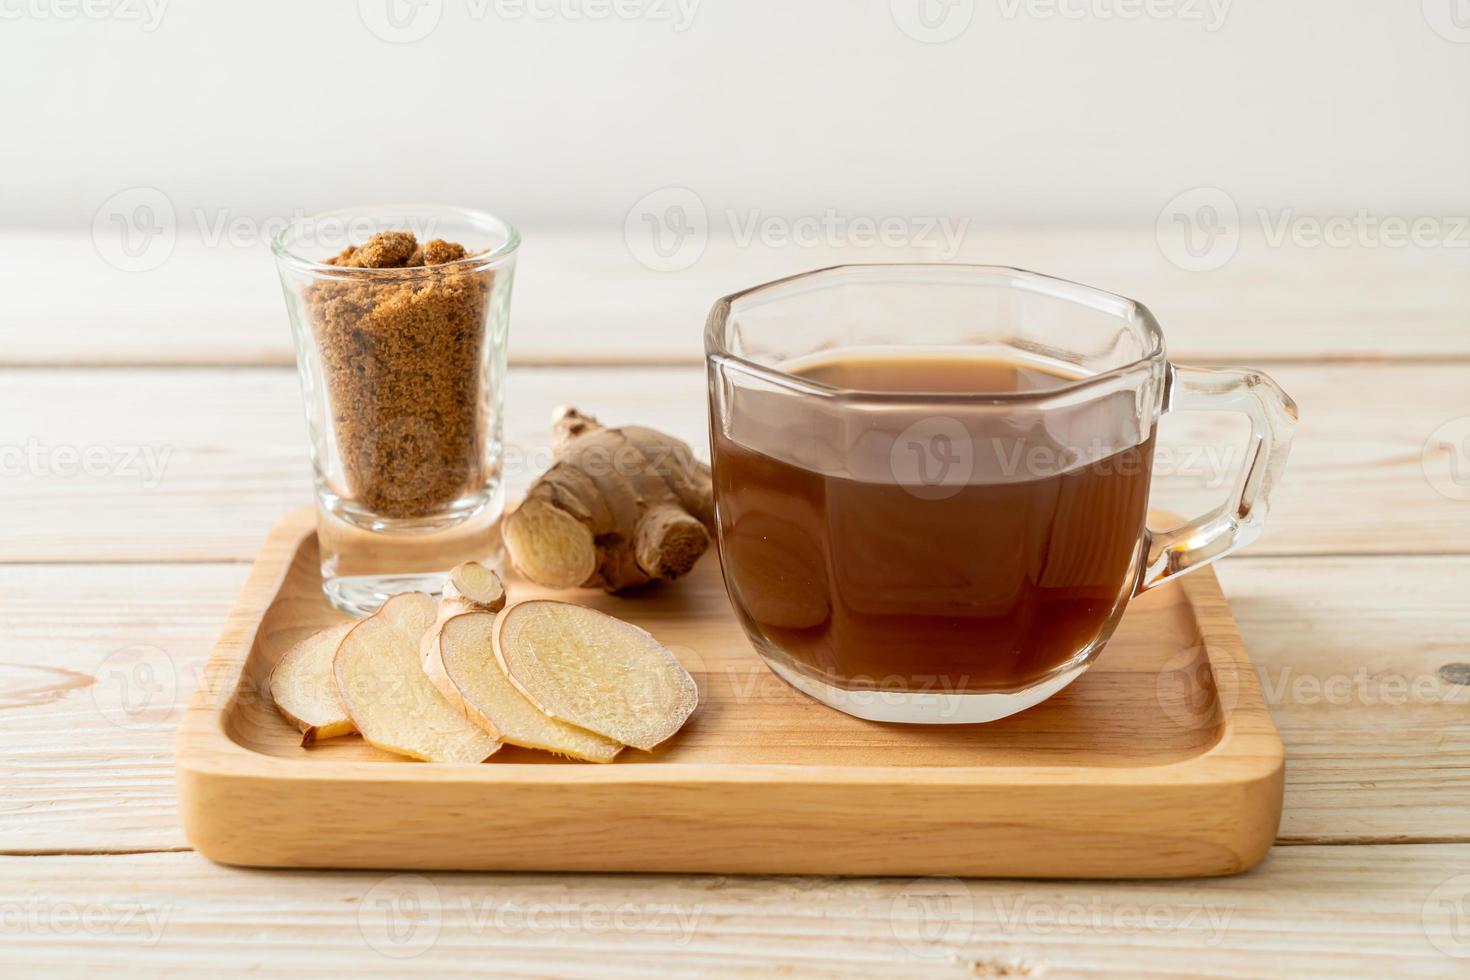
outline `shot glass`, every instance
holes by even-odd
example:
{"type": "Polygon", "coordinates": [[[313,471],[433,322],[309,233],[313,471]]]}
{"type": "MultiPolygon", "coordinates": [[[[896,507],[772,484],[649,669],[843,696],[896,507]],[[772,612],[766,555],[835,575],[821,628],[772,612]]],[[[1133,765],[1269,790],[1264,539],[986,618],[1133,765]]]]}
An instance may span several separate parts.
{"type": "MultiPolygon", "coordinates": [[[[335,607],[354,615],[370,615],[390,595],[409,590],[440,591],[446,572],[460,562],[473,559],[497,568],[503,563],[499,524],[504,509],[502,408],[511,292],[519,234],[509,223],[484,212],[432,205],[337,210],[293,221],[273,242],[294,340],[314,474],[322,580],[326,596],[335,607]],[[350,247],[360,248],[379,232],[410,232],[419,248],[411,257],[391,253],[381,262],[343,253],[350,247]]],[[[401,235],[383,239],[403,251],[411,247],[401,235]]]]}

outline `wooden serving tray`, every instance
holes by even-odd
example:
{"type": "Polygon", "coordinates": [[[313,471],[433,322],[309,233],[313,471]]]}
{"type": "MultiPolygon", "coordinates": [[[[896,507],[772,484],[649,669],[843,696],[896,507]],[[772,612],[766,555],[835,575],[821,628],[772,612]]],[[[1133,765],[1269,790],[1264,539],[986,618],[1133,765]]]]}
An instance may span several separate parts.
{"type": "MultiPolygon", "coordinates": [[[[178,734],[178,767],[183,825],[195,848],[215,861],[242,866],[1070,877],[1177,877],[1237,873],[1260,861],[1274,837],[1282,808],[1283,748],[1213,572],[1206,568],[1136,600],[1096,665],[1062,694],[1017,716],[979,726],[903,726],[861,721],[825,707],[788,687],[761,663],[732,616],[713,554],[682,582],[629,599],[578,591],[576,598],[646,627],[674,651],[697,678],[701,704],[683,731],[653,753],[626,750],[610,765],[576,763],[509,746],[475,767],[426,764],[390,757],[353,736],[306,747],[271,705],[266,678],[281,653],[309,632],[341,619],[321,594],[313,511],[304,508],[273,529],[230,618],[178,734]]],[[[513,599],[550,593],[514,578],[507,584],[513,599]]]]}

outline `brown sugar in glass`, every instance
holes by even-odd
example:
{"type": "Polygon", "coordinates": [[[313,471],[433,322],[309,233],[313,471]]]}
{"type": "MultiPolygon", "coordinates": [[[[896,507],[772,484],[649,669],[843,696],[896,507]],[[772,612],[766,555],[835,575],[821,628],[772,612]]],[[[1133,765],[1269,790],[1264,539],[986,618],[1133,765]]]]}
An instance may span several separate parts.
{"type": "Polygon", "coordinates": [[[335,212],[298,220],[277,239],[275,247],[295,339],[316,480],[322,577],[330,601],[357,615],[373,611],[388,595],[409,589],[437,590],[447,569],[471,557],[497,566],[501,560],[499,521],[505,503],[501,483],[503,381],[510,295],[518,236],[513,228],[488,214],[451,208],[384,208],[335,212]]]}
{"type": "Polygon", "coordinates": [[[492,269],[460,269],[455,263],[467,257],[462,245],[435,240],[420,249],[411,233],[378,233],[407,254],[395,255],[375,241],[368,248],[349,247],[328,262],[350,268],[362,253],[389,251],[390,255],[367,258],[399,263],[375,268],[404,270],[397,280],[387,271],[366,279],[326,280],[308,285],[306,297],[313,335],[320,357],[349,495],[362,510],[389,518],[432,518],[480,482],[484,423],[478,391],[485,343],[486,305],[496,276],[492,269]]]}

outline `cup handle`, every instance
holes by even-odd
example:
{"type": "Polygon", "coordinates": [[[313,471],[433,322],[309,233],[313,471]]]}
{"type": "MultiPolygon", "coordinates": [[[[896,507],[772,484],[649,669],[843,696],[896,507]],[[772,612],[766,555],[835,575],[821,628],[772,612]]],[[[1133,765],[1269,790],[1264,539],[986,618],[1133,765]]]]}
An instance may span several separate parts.
{"type": "Polygon", "coordinates": [[[1169,364],[1163,412],[1182,411],[1234,412],[1247,416],[1251,425],[1245,465],[1234,494],[1218,507],[1195,519],[1165,531],[1148,531],[1147,563],[1135,590],[1136,595],[1202,566],[1251,543],[1259,536],[1268,511],[1269,497],[1284,468],[1298,417],[1296,402],[1272,379],[1262,372],[1246,369],[1210,369],[1169,364]]]}

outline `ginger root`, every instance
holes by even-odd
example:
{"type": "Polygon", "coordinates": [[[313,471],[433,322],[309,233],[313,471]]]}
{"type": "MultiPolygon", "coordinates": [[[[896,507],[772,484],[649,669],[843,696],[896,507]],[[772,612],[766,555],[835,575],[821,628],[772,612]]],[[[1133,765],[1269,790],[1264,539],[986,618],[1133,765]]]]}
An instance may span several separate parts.
{"type": "Polygon", "coordinates": [[[514,564],[530,580],[550,588],[600,587],[612,593],[656,581],[670,581],[687,573],[708,547],[714,527],[712,481],[709,467],[695,459],[686,443],[660,432],[636,425],[605,429],[593,417],[565,405],[555,412],[555,463],[531,487],[521,505],[505,519],[504,538],[514,564]]]}

